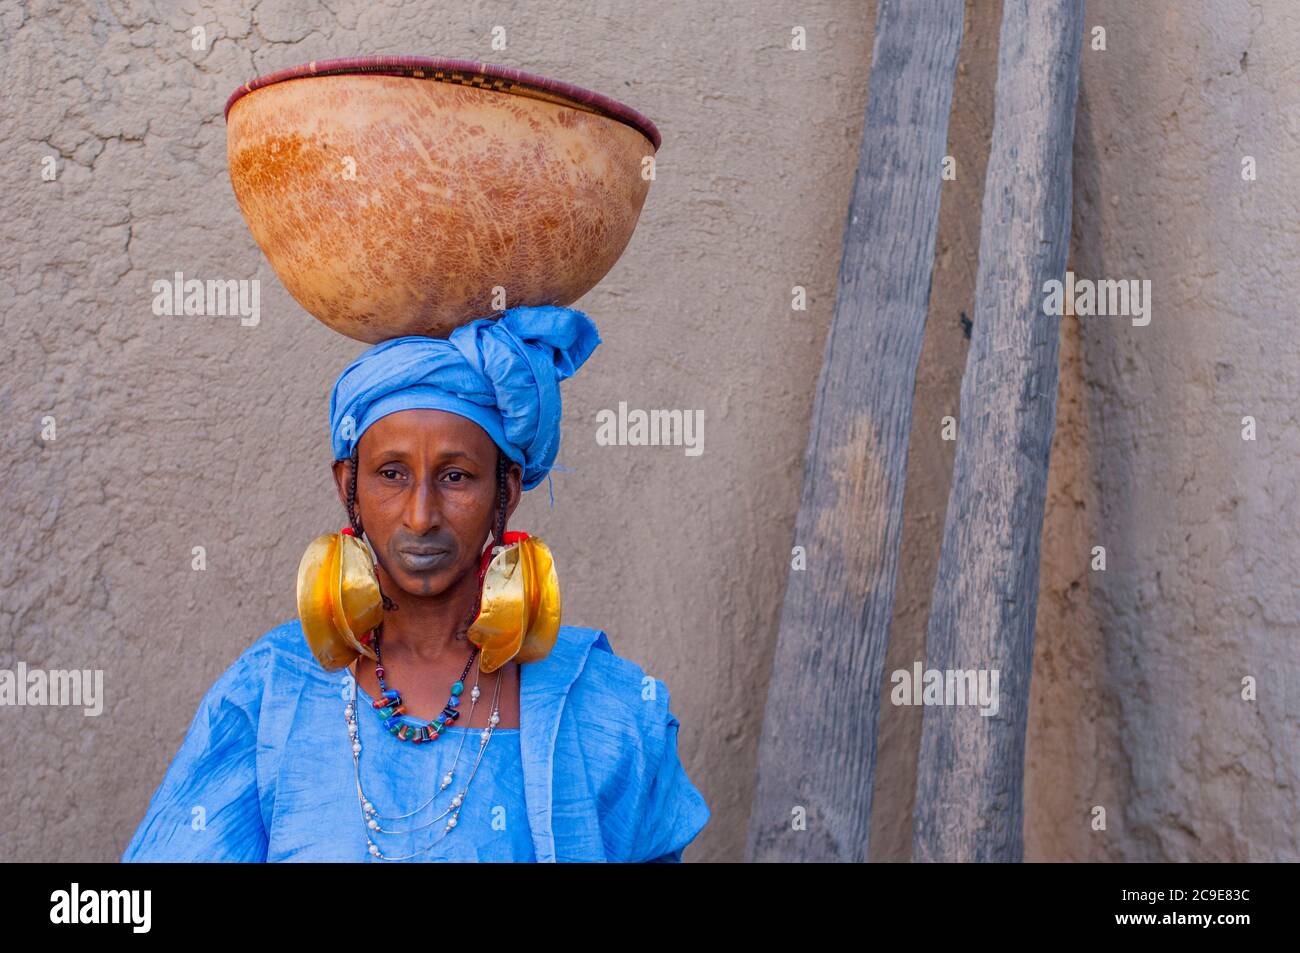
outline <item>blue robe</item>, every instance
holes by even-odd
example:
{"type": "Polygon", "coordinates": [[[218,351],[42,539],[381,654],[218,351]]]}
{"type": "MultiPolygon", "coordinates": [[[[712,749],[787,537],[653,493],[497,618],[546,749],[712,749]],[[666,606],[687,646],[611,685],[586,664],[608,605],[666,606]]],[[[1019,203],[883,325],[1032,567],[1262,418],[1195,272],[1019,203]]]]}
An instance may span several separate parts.
{"type": "MultiPolygon", "coordinates": [[[[442,823],[408,835],[371,834],[383,852],[397,857],[437,843],[413,859],[563,862],[675,862],[708,821],[711,812],[678,760],[678,719],[670,712],[667,686],[615,653],[601,630],[562,625],[554,648],[545,659],[520,665],[520,727],[496,730],[473,779],[456,828],[439,839],[442,823]]],[[[350,670],[328,673],[314,660],[296,619],[268,632],[242,653],[205,695],[182,743],[123,856],[122,861],[370,861],[344,707],[354,688],[350,670]]],[[[390,816],[414,810],[430,798],[455,755],[456,733],[417,745],[391,737],[361,691],[357,692],[363,790],[381,813],[390,816]]],[[[478,752],[479,728],[468,729],[454,784],[429,808],[407,821],[380,821],[385,828],[416,828],[443,810],[453,791],[460,790],[478,752]]],[[[491,704],[486,690],[478,705],[491,704]]]]}

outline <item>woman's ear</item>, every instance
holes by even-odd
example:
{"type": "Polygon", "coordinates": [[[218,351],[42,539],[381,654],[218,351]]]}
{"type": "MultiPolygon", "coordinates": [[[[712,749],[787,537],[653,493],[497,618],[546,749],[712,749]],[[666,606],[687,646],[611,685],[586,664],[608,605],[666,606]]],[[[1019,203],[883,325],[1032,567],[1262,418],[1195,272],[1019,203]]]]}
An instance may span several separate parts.
{"type": "Polygon", "coordinates": [[[513,462],[509,464],[507,476],[507,492],[508,496],[507,511],[507,520],[512,517],[522,497],[522,469],[519,464],[513,462]]]}
{"type": "Polygon", "coordinates": [[[351,464],[350,459],[335,460],[332,466],[332,471],[340,501],[346,512],[349,485],[351,480],[351,464]]]}

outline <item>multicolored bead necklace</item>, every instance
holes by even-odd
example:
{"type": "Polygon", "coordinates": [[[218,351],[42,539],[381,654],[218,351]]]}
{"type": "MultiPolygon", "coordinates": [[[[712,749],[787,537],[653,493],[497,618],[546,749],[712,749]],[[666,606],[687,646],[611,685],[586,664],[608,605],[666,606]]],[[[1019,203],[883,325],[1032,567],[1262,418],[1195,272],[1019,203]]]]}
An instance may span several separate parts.
{"type": "MultiPolygon", "coordinates": [[[[444,728],[459,718],[460,697],[464,690],[464,680],[480,649],[474,646],[459,679],[452,685],[448,702],[436,718],[422,726],[410,726],[400,722],[397,718],[407,711],[397,690],[387,688],[381,652],[381,637],[376,631],[372,646],[376,654],[377,662],[375,671],[380,685],[380,697],[373,701],[372,705],[382,717],[385,728],[400,740],[416,743],[437,740],[444,728]]],[[[477,701],[477,694],[472,698],[477,701]]]]}

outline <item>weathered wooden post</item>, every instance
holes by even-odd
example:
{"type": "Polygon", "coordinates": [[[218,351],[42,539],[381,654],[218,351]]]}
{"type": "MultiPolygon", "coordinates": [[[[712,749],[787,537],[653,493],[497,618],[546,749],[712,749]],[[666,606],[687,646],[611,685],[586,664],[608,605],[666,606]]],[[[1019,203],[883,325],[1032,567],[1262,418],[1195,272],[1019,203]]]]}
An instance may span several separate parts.
{"type": "Polygon", "coordinates": [[[1070,226],[1072,142],[1083,22],[1083,0],[1004,0],[992,145],[986,178],[972,340],[961,390],[961,419],[942,550],[927,628],[927,668],[998,671],[998,712],[986,718],[975,705],[943,705],[925,708],[914,819],[913,860],[1017,861],[1023,858],[1023,763],[1038,586],[1040,539],[1057,395],[1059,318],[1044,314],[1044,284],[1064,275],[1070,226]]]}
{"type": "Polygon", "coordinates": [[[928,304],[951,101],[964,12],[963,0],[880,0],[860,157],[845,231],[836,305],[816,394],[794,545],[806,550],[806,570],[792,561],[760,743],[758,783],[752,809],[747,856],[751,860],[866,860],[868,848],[880,686],[893,608],[913,393],[928,304]]]}

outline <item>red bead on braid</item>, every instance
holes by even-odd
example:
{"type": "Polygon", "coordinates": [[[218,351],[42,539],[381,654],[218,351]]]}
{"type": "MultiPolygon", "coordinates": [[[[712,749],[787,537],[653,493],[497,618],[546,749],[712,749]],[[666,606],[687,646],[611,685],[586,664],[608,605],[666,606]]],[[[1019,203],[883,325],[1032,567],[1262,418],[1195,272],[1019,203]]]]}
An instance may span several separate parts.
{"type": "MultiPolygon", "coordinates": [[[[503,536],[503,545],[508,546],[523,540],[529,538],[529,533],[522,531],[507,531],[503,536]]],[[[479,580],[481,584],[486,574],[487,569],[494,555],[493,550],[495,547],[490,546],[484,553],[481,562],[479,573],[479,580]]]]}

